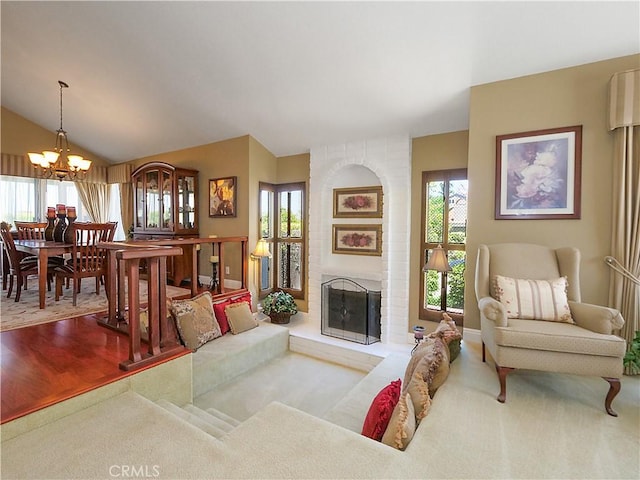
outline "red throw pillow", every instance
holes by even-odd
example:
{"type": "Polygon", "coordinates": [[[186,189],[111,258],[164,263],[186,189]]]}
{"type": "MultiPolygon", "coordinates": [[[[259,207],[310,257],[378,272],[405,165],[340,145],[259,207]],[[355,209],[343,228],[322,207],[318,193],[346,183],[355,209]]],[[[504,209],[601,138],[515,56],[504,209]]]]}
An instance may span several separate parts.
{"type": "Polygon", "coordinates": [[[252,293],[248,292],[247,293],[241,296],[234,298],[231,299],[231,303],[233,303],[247,302],[251,310],[252,306],[252,303],[251,294],[252,293]]]}
{"type": "Polygon", "coordinates": [[[231,301],[228,299],[221,302],[213,303],[213,307],[216,319],[220,327],[222,335],[226,334],[230,329],[227,317],[225,311],[226,306],[230,305],[231,301]]]}
{"type": "Polygon", "coordinates": [[[382,389],[376,396],[373,401],[365,418],[362,431],[362,435],[369,437],[377,441],[381,441],[392,415],[394,409],[400,398],[401,390],[401,380],[398,379],[382,389]]]}

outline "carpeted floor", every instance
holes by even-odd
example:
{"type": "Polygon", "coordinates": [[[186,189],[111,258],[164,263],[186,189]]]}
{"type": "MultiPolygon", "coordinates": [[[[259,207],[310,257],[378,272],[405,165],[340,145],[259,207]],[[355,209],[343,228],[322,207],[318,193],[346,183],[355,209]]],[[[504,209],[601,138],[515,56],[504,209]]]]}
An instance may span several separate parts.
{"type": "Polygon", "coordinates": [[[183,423],[132,393],[109,400],[2,443],[2,478],[122,478],[122,466],[147,466],[157,478],[396,478],[605,479],[640,478],[640,377],[623,377],[622,390],[612,404],[620,416],[616,419],[604,413],[604,398],[609,385],[603,379],[527,371],[514,372],[508,377],[507,403],[497,403],[498,379],[492,364],[480,362],[480,344],[464,341],[461,356],[452,364],[450,376],[435,396],[429,415],[419,424],[421,432],[402,453],[371,441],[362,449],[357,435],[275,402],[262,409],[257,399],[263,396],[281,400],[300,408],[328,383],[324,376],[343,368],[328,363],[318,367],[297,356],[284,356],[270,366],[244,374],[246,386],[241,380],[222,385],[214,406],[222,411],[260,409],[221,442],[190,425],[183,423]],[[255,405],[236,406],[250,397],[255,398],[255,405]],[[310,381],[317,370],[317,382],[310,381]]]}
{"type": "Polygon", "coordinates": [[[320,418],[367,374],[364,372],[288,351],[266,364],[258,367],[237,378],[218,386],[215,390],[204,394],[194,399],[193,404],[204,410],[213,407],[240,421],[244,421],[273,401],[278,401],[320,418]]]}
{"type": "MultiPolygon", "coordinates": [[[[46,297],[45,309],[39,309],[39,302],[37,278],[29,278],[29,290],[22,290],[19,302],[15,302],[15,286],[11,298],[7,298],[7,291],[2,291],[0,303],[0,331],[4,331],[31,325],[35,325],[63,319],[105,311],[109,308],[103,285],[100,289],[100,295],[95,295],[95,284],[92,278],[82,282],[81,292],[77,295],[77,306],[72,306],[72,289],[63,289],[63,295],[58,302],[55,301],[53,287],[51,292],[47,292],[46,297]]],[[[171,286],[167,286],[167,297],[172,298],[190,294],[190,290],[171,286]]],[[[145,303],[147,296],[147,284],[144,280],[140,282],[141,303],[145,303]]]]}

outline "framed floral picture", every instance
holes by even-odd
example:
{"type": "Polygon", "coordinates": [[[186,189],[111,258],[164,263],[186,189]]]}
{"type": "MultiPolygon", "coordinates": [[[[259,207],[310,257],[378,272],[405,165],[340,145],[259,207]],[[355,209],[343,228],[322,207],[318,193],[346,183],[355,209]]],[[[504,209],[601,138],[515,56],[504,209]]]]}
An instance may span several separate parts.
{"type": "Polygon", "coordinates": [[[581,152],[582,126],[567,127],[496,136],[496,164],[495,219],[580,219],[581,183],[581,152]]]}
{"type": "Polygon", "coordinates": [[[371,186],[369,187],[339,188],[333,190],[334,218],[355,218],[359,217],[374,218],[382,218],[382,186],[371,186]]]}
{"type": "Polygon", "coordinates": [[[237,177],[230,177],[214,179],[209,179],[209,217],[236,217],[236,197],[237,177]]]}
{"type": "Polygon", "coordinates": [[[357,225],[333,224],[333,245],[332,252],[338,254],[351,254],[360,255],[381,256],[382,252],[382,226],[378,224],[376,225],[357,225]]]}

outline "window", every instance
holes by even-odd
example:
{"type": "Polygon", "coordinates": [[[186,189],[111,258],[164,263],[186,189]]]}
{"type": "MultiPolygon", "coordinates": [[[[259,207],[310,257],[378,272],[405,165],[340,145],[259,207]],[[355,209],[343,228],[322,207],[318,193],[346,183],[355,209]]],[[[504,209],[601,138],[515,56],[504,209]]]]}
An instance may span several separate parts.
{"type": "MultiPolygon", "coordinates": [[[[13,224],[17,221],[46,221],[46,206],[54,206],[59,203],[76,207],[77,221],[88,222],[92,221],[80,199],[77,191],[75,182],[10,176],[2,175],[0,179],[0,220],[13,224]]],[[[122,228],[118,201],[112,201],[108,219],[118,222],[115,239],[120,240],[126,239],[122,228]]],[[[119,199],[119,186],[115,183],[111,188],[111,199],[119,199]]]]}
{"type": "Polygon", "coordinates": [[[260,231],[262,236],[269,244],[273,257],[261,259],[259,295],[265,295],[275,287],[282,289],[290,293],[296,298],[304,298],[304,239],[305,183],[296,183],[276,185],[260,183],[260,231]]]}
{"type": "Polygon", "coordinates": [[[33,178],[6,176],[0,177],[0,220],[5,221],[13,225],[16,221],[35,221],[41,219],[46,216],[46,209],[42,210],[37,207],[38,180],[33,178]],[[43,212],[37,215],[36,211],[43,212]]]}
{"type": "Polygon", "coordinates": [[[468,183],[466,169],[440,171],[423,172],[422,239],[422,252],[421,265],[425,264],[432,250],[441,244],[447,256],[451,271],[443,274],[436,271],[421,272],[423,278],[420,298],[420,319],[439,321],[443,310],[447,311],[457,322],[461,322],[464,308],[464,272],[466,264],[466,250],[467,201],[468,183]]]}

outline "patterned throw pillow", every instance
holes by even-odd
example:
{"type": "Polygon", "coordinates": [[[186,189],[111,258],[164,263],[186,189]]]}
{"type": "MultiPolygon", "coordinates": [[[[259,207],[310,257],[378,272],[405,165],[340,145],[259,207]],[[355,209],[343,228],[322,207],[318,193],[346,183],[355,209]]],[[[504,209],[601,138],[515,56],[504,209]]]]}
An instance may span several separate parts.
{"type": "Polygon", "coordinates": [[[195,350],[210,341],[221,336],[222,334],[213,312],[212,303],[212,298],[210,292],[205,292],[191,299],[185,300],[175,300],[171,302],[171,312],[174,317],[181,338],[186,347],[195,350]]]}
{"type": "Polygon", "coordinates": [[[567,278],[563,277],[547,280],[535,280],[517,279],[496,275],[492,280],[493,297],[504,305],[508,318],[531,319],[570,323],[574,323],[568,304],[567,293],[567,278]]]}
{"type": "Polygon", "coordinates": [[[413,403],[416,419],[416,423],[419,424],[422,419],[427,416],[429,410],[431,405],[431,398],[429,392],[429,386],[422,376],[421,372],[416,370],[413,375],[406,390],[410,396],[413,403]]]}
{"type": "Polygon", "coordinates": [[[415,413],[412,400],[409,393],[403,393],[393,411],[389,424],[382,438],[381,442],[400,450],[404,450],[412,439],[416,429],[416,422],[415,413]]]}
{"type": "Polygon", "coordinates": [[[385,387],[377,394],[372,403],[365,418],[362,431],[362,435],[373,439],[377,441],[381,441],[389,423],[394,409],[399,401],[401,388],[401,380],[397,379],[385,387]]]}
{"type": "MultiPolygon", "coordinates": [[[[449,372],[449,352],[448,348],[440,338],[436,338],[434,342],[427,351],[420,361],[416,366],[412,376],[416,374],[420,375],[427,384],[432,399],[439,387],[444,383],[448,376],[449,372]]],[[[409,382],[412,380],[410,376],[409,382]]]]}
{"type": "Polygon", "coordinates": [[[437,336],[433,338],[428,338],[415,350],[413,355],[406,368],[403,386],[403,393],[407,390],[415,371],[419,371],[422,377],[429,387],[431,398],[446,379],[449,372],[449,351],[443,340],[437,336]]]}

